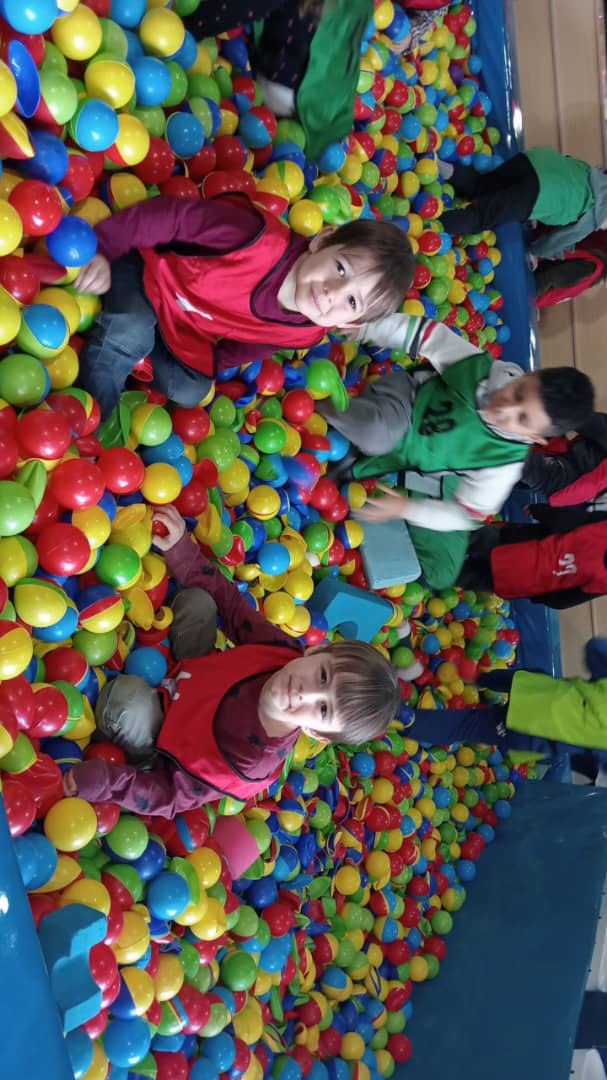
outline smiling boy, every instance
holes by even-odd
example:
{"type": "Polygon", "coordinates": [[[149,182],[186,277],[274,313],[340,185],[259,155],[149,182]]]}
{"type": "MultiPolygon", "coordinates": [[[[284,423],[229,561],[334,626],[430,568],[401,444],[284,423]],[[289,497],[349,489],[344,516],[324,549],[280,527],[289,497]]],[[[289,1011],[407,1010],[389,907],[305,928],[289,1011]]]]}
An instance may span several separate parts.
{"type": "Polygon", "coordinates": [[[164,551],[171,574],[185,587],[173,601],[174,620],[169,637],[176,664],[160,689],[150,687],[142,677],[119,675],[102,689],[96,704],[97,737],[114,742],[126,752],[128,763],[116,765],[100,759],[91,759],[64,773],[64,792],[95,802],[112,801],[132,810],[167,817],[228,795],[248,800],[269,787],[280,774],[301,731],[318,740],[359,744],[382,735],[399,710],[400,698],[396,673],[387,660],[369,644],[358,641],[330,643],[303,651],[300,640],[289,636],[253,609],[245,596],[208,561],[185,530],[185,524],[174,506],[156,508],[154,518],[165,534],[155,536],[155,545],[164,551]],[[223,652],[214,651],[217,613],[221,615],[223,631],[236,647],[223,652]]]}
{"type": "Polygon", "coordinates": [[[195,406],[207,395],[215,375],[271,355],[277,348],[310,348],[323,340],[326,330],[379,317],[397,310],[413,278],[415,260],[405,235],[397,226],[385,221],[359,220],[336,229],[327,228],[313,238],[297,235],[285,223],[241,194],[209,200],[159,197],[131,206],[96,225],[98,253],[80,272],[75,282],[76,289],[105,296],[103,310],[87,338],[81,357],[80,384],[98,400],[103,419],[114,409],[132,368],[150,357],[154,386],[173,401],[185,406],[195,406]]]}

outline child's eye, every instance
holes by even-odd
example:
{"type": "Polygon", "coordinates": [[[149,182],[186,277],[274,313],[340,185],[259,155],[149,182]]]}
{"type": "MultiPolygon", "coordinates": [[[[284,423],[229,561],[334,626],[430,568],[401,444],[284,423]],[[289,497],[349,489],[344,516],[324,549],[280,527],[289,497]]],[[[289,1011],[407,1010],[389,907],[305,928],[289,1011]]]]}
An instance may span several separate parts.
{"type": "Polygon", "coordinates": [[[328,677],[326,669],[323,667],[320,672],[320,678],[321,684],[325,685],[328,681],[328,677]]]}
{"type": "Polygon", "coordinates": [[[326,721],[327,715],[327,707],[326,703],[321,703],[320,708],[320,714],[322,719],[326,721]]]}
{"type": "Polygon", "coordinates": [[[343,264],[338,260],[337,259],[336,264],[338,273],[340,277],[344,277],[346,273],[346,270],[343,264]]]}
{"type": "Polygon", "coordinates": [[[353,311],[356,311],[357,305],[356,300],[354,296],[350,296],[349,295],[348,300],[349,305],[353,311]]]}

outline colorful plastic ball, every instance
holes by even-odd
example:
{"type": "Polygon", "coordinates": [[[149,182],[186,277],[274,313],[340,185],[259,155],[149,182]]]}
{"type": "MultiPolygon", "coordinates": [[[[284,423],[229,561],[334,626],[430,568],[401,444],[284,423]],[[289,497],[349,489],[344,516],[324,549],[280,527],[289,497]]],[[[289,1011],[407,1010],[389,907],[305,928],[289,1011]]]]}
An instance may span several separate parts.
{"type": "Polygon", "coordinates": [[[130,587],[139,579],[141,572],[141,560],[137,552],[123,544],[110,543],[104,546],[101,550],[95,567],[95,571],[100,581],[117,589],[125,589],[130,587]]]}
{"type": "Polygon", "coordinates": [[[180,158],[187,159],[198,153],[204,144],[205,136],[203,126],[199,119],[191,112],[184,111],[173,113],[168,119],[166,129],[166,138],[173,152],[180,158]]]}
{"type": "Polygon", "coordinates": [[[107,490],[113,493],[122,495],[132,493],[140,489],[145,476],[145,467],[139,456],[132,450],[126,447],[115,447],[104,451],[99,455],[98,462],[107,490]]]}
{"type": "Polygon", "coordinates": [[[147,1055],[150,1047],[152,1035],[150,1027],[146,1020],[140,1017],[135,1017],[128,1020],[111,1020],[104,1031],[102,1038],[105,1054],[111,1065],[123,1069],[138,1065],[147,1055]]]}
{"type": "Polygon", "coordinates": [[[166,658],[162,652],[150,646],[142,646],[131,651],[125,662],[124,669],[126,674],[142,676],[151,686],[158,686],[167,675],[168,666],[166,658]]]}
{"type": "Polygon", "coordinates": [[[13,189],[9,196],[9,202],[17,211],[21,219],[25,233],[33,237],[46,235],[57,227],[62,217],[62,204],[58,194],[54,188],[40,180],[24,180],[13,189]]]}
{"type": "Polygon", "coordinates": [[[324,224],[322,208],[310,199],[300,199],[290,208],[288,218],[290,227],[297,233],[303,236],[316,236],[322,229],[324,224]]]}
{"type": "Polygon", "coordinates": [[[0,256],[10,255],[19,245],[21,241],[23,233],[23,226],[19,212],[15,207],[5,200],[0,200],[0,256]]]}
{"type": "Polygon", "coordinates": [[[139,25],[138,30],[140,38],[146,52],[157,57],[173,57],[182,46],[185,38],[185,27],[179,16],[174,12],[166,8],[154,7],[146,12],[139,25]]]}
{"type": "Polygon", "coordinates": [[[113,164],[121,166],[136,166],[145,159],[150,147],[150,134],[142,123],[137,117],[121,112],[118,116],[118,133],[112,146],[107,149],[107,156],[113,164]]]}
{"type": "Polygon", "coordinates": [[[132,62],[132,68],[135,79],[135,92],[138,104],[147,107],[161,106],[171,92],[171,76],[169,70],[161,59],[151,56],[142,56],[132,62]]]}
{"type": "Polygon", "coordinates": [[[255,982],[258,972],[256,962],[250,954],[242,951],[235,951],[224,958],[221,965],[221,976],[224,983],[231,991],[249,991],[255,982]]]}
{"type": "Polygon", "coordinates": [[[146,892],[146,905],[153,917],[165,920],[173,919],[181,914],[191,901],[190,890],[186,878],[177,873],[168,871],[159,874],[148,885],[146,892]]]}
{"type": "Polygon", "coordinates": [[[47,236],[46,243],[49,254],[61,265],[69,267],[81,267],[90,261],[96,253],[97,247],[97,239],[93,228],[86,221],[76,216],[69,216],[63,218],[60,224],[52,233],[47,236]]]}
{"type": "Polygon", "coordinates": [[[56,870],[58,861],[57,852],[51,841],[39,833],[30,833],[14,839],[14,848],[23,885],[27,889],[36,889],[41,888],[51,880],[56,870]]]}
{"type": "Polygon", "coordinates": [[[280,507],[280,496],[275,489],[266,485],[260,485],[252,489],[247,499],[247,509],[252,516],[261,520],[268,520],[275,517],[279,511],[280,507]]]}
{"type": "Polygon", "coordinates": [[[82,629],[74,633],[72,639],[73,646],[83,655],[89,665],[98,667],[106,663],[115,653],[117,646],[117,636],[114,630],[100,633],[82,629]]]}
{"type": "Polygon", "coordinates": [[[108,53],[98,53],[87,65],[84,75],[85,86],[88,94],[92,97],[104,101],[113,108],[117,110],[125,106],[132,98],[135,88],[135,78],[132,70],[127,63],[108,53]]]}
{"type": "Polygon", "coordinates": [[[10,620],[4,618],[0,623],[0,680],[11,680],[21,675],[27,668],[32,658],[33,652],[33,645],[31,637],[25,628],[10,620]]]}
{"type": "Polygon", "coordinates": [[[284,573],[289,569],[290,563],[290,555],[288,549],[281,544],[276,542],[265,543],[258,554],[257,560],[263,573],[273,576],[277,576],[284,573]]]}
{"type": "Polygon", "coordinates": [[[51,28],[57,17],[57,5],[55,0],[38,0],[34,3],[23,5],[12,0],[2,0],[0,7],[0,12],[8,24],[16,31],[25,35],[36,35],[45,33],[51,28]]]}
{"type": "Polygon", "coordinates": [[[128,1020],[146,1013],[154,999],[154,981],[148,972],[137,967],[124,967],[120,973],[120,990],[118,995],[111,1004],[112,1016],[122,1020],[128,1020]]]}
{"type": "Polygon", "coordinates": [[[113,108],[107,102],[94,98],[84,97],[81,98],[73,115],[70,119],[68,126],[70,136],[81,149],[89,152],[106,151],[114,144],[119,132],[119,122],[118,117],[113,108]]]}
{"type": "Polygon", "coordinates": [[[22,350],[39,359],[49,359],[61,352],[67,344],[69,333],[69,328],[63,313],[49,304],[37,303],[24,308],[22,315],[22,319],[16,342],[17,346],[22,350]]]}
{"type": "Polygon", "coordinates": [[[171,418],[165,408],[153,403],[146,403],[135,408],[131,416],[131,432],[140,444],[151,447],[155,447],[165,442],[171,434],[172,430],[171,418]]]}
{"type": "Polygon", "coordinates": [[[145,475],[141,490],[144,499],[153,504],[161,505],[173,502],[178,496],[182,487],[181,477],[177,469],[173,466],[163,462],[159,462],[146,466],[145,475]]]}
{"type": "Polygon", "coordinates": [[[37,119],[62,126],[70,121],[76,110],[78,102],[78,96],[76,87],[70,78],[63,72],[45,66],[39,74],[40,101],[35,114],[37,119]]]}
{"type": "Polygon", "coordinates": [[[142,855],[148,843],[148,831],[143,822],[132,814],[123,814],[118,824],[104,839],[104,845],[110,853],[128,861],[134,861],[142,855]]]}
{"type": "Polygon", "coordinates": [[[53,470],[49,482],[49,494],[64,508],[74,510],[86,509],[95,505],[100,501],[105,489],[105,485],[102,471],[95,463],[84,459],[74,458],[62,462],[53,470]]]}
{"type": "Polygon", "coordinates": [[[73,525],[65,523],[57,523],[49,525],[42,529],[37,539],[36,547],[42,568],[48,572],[57,575],[70,575],[80,573],[90,560],[91,549],[87,539],[80,529],[73,525]]]}
{"type": "Polygon", "coordinates": [[[1,480],[0,485],[0,534],[6,537],[15,535],[22,532],[31,525],[36,509],[34,499],[26,487],[15,481],[1,480]]]}
{"type": "Polygon", "coordinates": [[[62,799],[49,809],[44,820],[44,831],[49,840],[53,843],[57,850],[63,852],[72,852],[80,850],[94,837],[97,829],[97,820],[93,807],[83,799],[76,797],[62,799]]]}

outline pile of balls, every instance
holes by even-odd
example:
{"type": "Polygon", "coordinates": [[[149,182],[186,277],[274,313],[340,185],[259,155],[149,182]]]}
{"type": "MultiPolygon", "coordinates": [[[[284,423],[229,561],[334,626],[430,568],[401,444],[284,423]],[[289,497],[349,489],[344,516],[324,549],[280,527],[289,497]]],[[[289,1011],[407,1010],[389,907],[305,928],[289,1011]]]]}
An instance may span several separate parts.
{"type": "Polygon", "coordinates": [[[359,354],[356,345],[330,341],[305,354],[283,355],[226,374],[200,407],[176,409],[142,383],[124,397],[130,423],[126,440],[99,439],[99,407],[91,395],[77,388],[79,350],[100,306],[96,297],[76,291],[72,282],[96,251],[95,224],[114,212],[161,193],[191,198],[243,191],[307,236],[360,215],[391,218],[407,232],[419,261],[404,312],[442,319],[498,358],[509,333],[493,281],[500,254],[488,232],[455,246],[439,224],[454,192],[439,176],[439,159],[490,168],[498,139],[471,42],[475,27],[469,6],[456,3],[416,58],[396,59],[388,46],[406,35],[406,17],[388,0],[378,3],[363,46],[353,134],[311,163],[300,124],[272,116],[251,73],[243,34],[196,43],[181,22],[194,4],[178,0],[175,10],[134,0],[33,0],[26,6],[3,0],[0,39],[0,771],[3,800],[35,920],[76,901],[104,914],[108,930],[89,960],[102,1007],[67,1044],[76,1080],[136,1075],[168,1080],[274,1077],[281,1080],[376,1080],[412,1054],[405,1028],[413,1012],[413,984],[435,977],[448,949],[445,940],[485,844],[492,841],[520,777],[500,756],[463,746],[454,753],[420,748],[404,731],[413,707],[462,706],[478,702],[478,671],[511,663],[518,636],[506,602],[449,588],[435,597],[416,582],[383,591],[393,610],[374,642],[398,668],[403,705],[394,731],[363,750],[319,749],[302,737],[280,783],[253,808],[227,800],[165,823],[63,796],[62,772],[83,757],[122,761],[118,748],[92,742],[95,699],[107,676],[120,671],[142,675],[155,687],[167,675],[170,582],[164,559],[152,550],[151,505],[176,504],[200,543],[270,620],[311,646],[335,635],[335,628],[308,604],[320,579],[333,574],[366,588],[360,552],[364,529],[349,514],[363,503],[370,486],[352,483],[340,491],[324,473],[348,448],[314,409],[342,381],[351,389],[409,359],[394,353],[359,354]],[[246,873],[233,877],[236,855],[218,824],[232,818],[253,837],[260,853],[246,873]]]}

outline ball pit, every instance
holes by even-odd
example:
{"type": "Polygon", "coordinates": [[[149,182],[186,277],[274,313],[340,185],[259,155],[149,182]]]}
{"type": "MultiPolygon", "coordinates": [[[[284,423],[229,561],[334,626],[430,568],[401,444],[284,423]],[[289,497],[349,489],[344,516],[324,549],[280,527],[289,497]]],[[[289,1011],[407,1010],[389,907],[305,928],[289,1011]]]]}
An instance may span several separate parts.
{"type": "Polygon", "coordinates": [[[254,808],[227,800],[164,822],[63,796],[61,773],[83,757],[122,761],[119,748],[92,742],[95,699],[107,677],[124,670],[158,685],[166,675],[166,566],[151,549],[150,504],[174,503],[193,522],[196,538],[273,622],[313,646],[336,631],[306,605],[326,573],[366,588],[360,553],[362,529],[348,514],[365,499],[361,484],[339,492],[322,472],[346,451],[315,410],[316,401],[385,371],[406,357],[363,358],[351,344],[321,345],[306,357],[276,358],[231,374],[202,406],[177,409],[153,396],[133,408],[126,447],[95,444],[100,412],[90,396],[76,389],[80,343],[100,305],[72,287],[78,271],[96,252],[94,224],[110,213],[161,191],[191,196],[246,190],[305,237],[362,214],[388,217],[403,226],[418,253],[418,268],[403,310],[454,324],[497,359],[509,334],[493,279],[500,256],[492,233],[455,247],[439,226],[453,193],[438,173],[438,159],[489,165],[497,136],[486,120],[492,106],[478,84],[471,9],[456,3],[419,55],[393,64],[385,41],[406,37],[407,28],[389,0],[377,5],[362,59],[353,134],[325,150],[318,168],[307,160],[301,125],[276,119],[258,97],[241,36],[194,44],[180,19],[195,6],[183,0],[173,9],[132,0],[115,0],[110,7],[37,0],[26,7],[1,4],[9,30],[28,35],[29,88],[0,77],[0,155],[11,160],[0,181],[0,780],[21,872],[34,914],[82,902],[107,917],[107,937],[91,950],[90,969],[102,995],[102,1010],[80,1029],[92,1048],[83,1080],[104,1080],[110,1070],[197,1080],[227,1074],[244,1080],[387,1076],[413,1052],[406,1030],[417,984],[438,976],[452,928],[484,849],[507,816],[520,774],[496,752],[420,747],[405,729],[412,707],[461,707],[479,701],[478,672],[512,662],[518,637],[506,602],[449,588],[434,596],[415,582],[385,591],[395,613],[374,640],[399,670],[403,707],[393,730],[365,748],[321,748],[302,735],[284,777],[254,808]],[[250,866],[233,878],[239,855],[220,824],[237,821],[251,848],[250,866]],[[45,250],[66,272],[41,292],[34,256],[45,250]]]}

